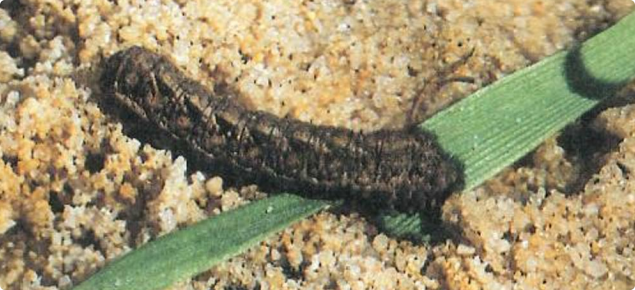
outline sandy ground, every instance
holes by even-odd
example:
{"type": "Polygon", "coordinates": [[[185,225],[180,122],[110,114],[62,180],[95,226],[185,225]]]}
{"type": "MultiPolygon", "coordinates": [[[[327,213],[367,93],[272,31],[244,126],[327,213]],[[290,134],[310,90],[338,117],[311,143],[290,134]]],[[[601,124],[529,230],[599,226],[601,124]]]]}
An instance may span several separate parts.
{"type": "MultiPolygon", "coordinates": [[[[5,0],[0,9],[0,285],[4,289],[67,289],[85,279],[111,260],[158,236],[267,195],[253,186],[234,188],[220,177],[188,172],[186,160],[123,135],[121,124],[97,106],[102,96],[95,86],[101,59],[132,45],[140,45],[167,55],[190,76],[208,85],[223,81],[240,92],[240,102],[249,107],[311,122],[364,130],[403,126],[415,96],[425,92],[417,115],[425,118],[477,89],[605,29],[634,8],[631,1],[453,1],[249,1],[23,1],[5,0]],[[452,83],[431,91],[448,65],[474,49],[476,54],[450,75],[474,77],[476,83],[452,83]]],[[[480,188],[453,197],[444,205],[443,220],[456,227],[456,238],[430,245],[391,238],[356,213],[338,214],[324,212],[303,221],[241,255],[175,287],[181,289],[631,289],[635,284],[635,106],[631,105],[635,89],[625,89],[616,100],[591,113],[480,188]]]]}

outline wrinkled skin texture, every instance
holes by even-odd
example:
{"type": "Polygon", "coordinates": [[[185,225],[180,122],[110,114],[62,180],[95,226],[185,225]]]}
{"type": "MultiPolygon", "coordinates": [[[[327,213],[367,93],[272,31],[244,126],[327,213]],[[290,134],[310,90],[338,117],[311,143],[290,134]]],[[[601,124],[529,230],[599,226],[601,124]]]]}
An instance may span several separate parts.
{"type": "Polygon", "coordinates": [[[147,138],[157,147],[184,151],[179,153],[195,157],[198,161],[229,175],[233,175],[273,190],[294,192],[312,196],[329,198],[340,197],[368,200],[379,206],[411,211],[440,206],[461,179],[460,170],[441,150],[430,135],[415,128],[399,130],[380,130],[368,133],[355,132],[349,129],[316,125],[296,120],[278,117],[262,111],[250,111],[231,100],[233,93],[223,89],[210,90],[183,75],[167,58],[139,47],[132,47],[107,58],[101,80],[101,88],[109,100],[120,109],[127,111],[129,117],[124,123],[132,122],[143,124],[158,135],[147,138]]]}

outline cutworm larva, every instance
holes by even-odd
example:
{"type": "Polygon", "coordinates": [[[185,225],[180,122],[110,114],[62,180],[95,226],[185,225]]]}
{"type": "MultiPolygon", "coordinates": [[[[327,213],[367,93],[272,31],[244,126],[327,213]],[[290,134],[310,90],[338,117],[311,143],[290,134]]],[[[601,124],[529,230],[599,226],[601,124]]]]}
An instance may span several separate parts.
{"type": "MultiPolygon", "coordinates": [[[[409,210],[418,210],[441,205],[462,178],[461,170],[438,146],[431,135],[416,128],[396,130],[384,129],[366,133],[330,126],[320,126],[288,118],[281,118],[266,112],[248,110],[234,101],[229,90],[208,89],[188,78],[166,58],[140,47],[133,47],[117,53],[107,59],[101,79],[101,90],[120,108],[128,111],[130,117],[125,122],[139,122],[162,135],[149,140],[168,138],[183,155],[196,156],[198,162],[206,163],[224,173],[234,175],[267,188],[325,198],[358,198],[371,201],[380,206],[409,210]]],[[[166,144],[152,144],[162,148],[166,144]]]]}

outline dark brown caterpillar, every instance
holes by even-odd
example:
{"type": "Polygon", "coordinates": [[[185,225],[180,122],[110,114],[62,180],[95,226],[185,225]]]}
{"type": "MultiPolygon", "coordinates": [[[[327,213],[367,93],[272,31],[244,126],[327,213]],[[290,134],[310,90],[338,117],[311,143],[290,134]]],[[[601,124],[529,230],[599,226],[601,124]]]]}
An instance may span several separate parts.
{"type": "MultiPolygon", "coordinates": [[[[163,135],[173,144],[182,144],[180,154],[193,156],[215,168],[223,168],[224,173],[241,177],[265,187],[332,198],[345,195],[381,203],[376,205],[408,210],[417,210],[441,205],[450,193],[453,186],[460,183],[462,177],[459,169],[441,150],[431,136],[418,130],[380,130],[369,133],[362,133],[342,128],[314,125],[301,121],[277,117],[263,111],[250,111],[230,100],[227,91],[213,92],[185,76],[166,58],[140,47],[134,47],[117,53],[107,60],[101,80],[101,88],[120,107],[133,114],[131,122],[140,122],[163,135]]],[[[162,143],[154,146],[165,147],[162,143]]]]}

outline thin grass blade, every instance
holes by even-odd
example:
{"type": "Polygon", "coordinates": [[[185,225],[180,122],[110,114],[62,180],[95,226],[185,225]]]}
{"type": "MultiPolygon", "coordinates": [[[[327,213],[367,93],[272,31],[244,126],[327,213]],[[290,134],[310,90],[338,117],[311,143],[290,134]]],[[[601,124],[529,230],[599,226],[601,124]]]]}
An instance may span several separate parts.
{"type": "MultiPolygon", "coordinates": [[[[635,13],[631,13],[612,27],[571,50],[558,53],[532,66],[517,72],[479,91],[432,117],[422,124],[421,128],[434,133],[443,148],[464,166],[465,190],[473,189],[534,149],[547,138],[577,119],[603,100],[612,96],[635,77],[635,13]]],[[[400,236],[425,235],[421,221],[425,214],[420,215],[388,214],[380,218],[385,231],[400,236]]]]}
{"type": "Polygon", "coordinates": [[[88,289],[92,290],[105,289],[132,289],[137,290],[162,289],[209,269],[220,262],[240,253],[293,223],[329,206],[327,202],[302,198],[295,195],[280,194],[213,217],[177,232],[171,233],[152,241],[114,261],[74,289],[79,290],[88,289]]]}

